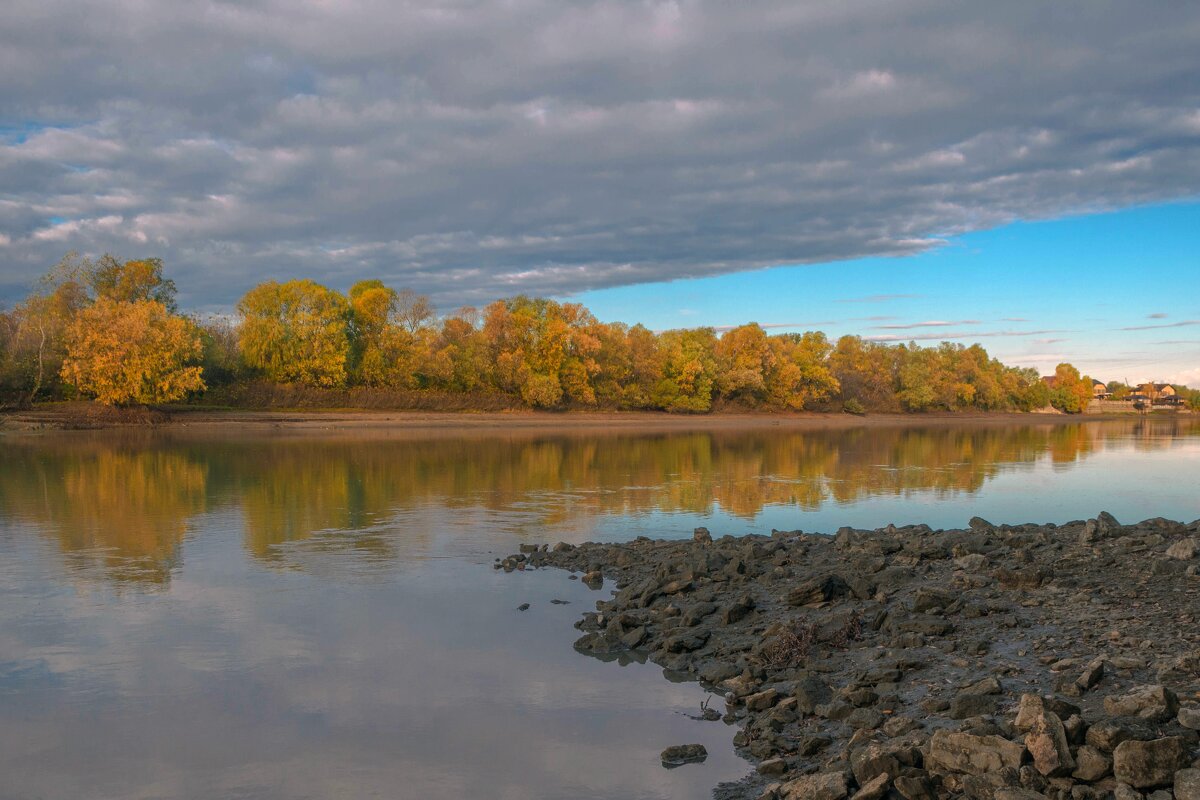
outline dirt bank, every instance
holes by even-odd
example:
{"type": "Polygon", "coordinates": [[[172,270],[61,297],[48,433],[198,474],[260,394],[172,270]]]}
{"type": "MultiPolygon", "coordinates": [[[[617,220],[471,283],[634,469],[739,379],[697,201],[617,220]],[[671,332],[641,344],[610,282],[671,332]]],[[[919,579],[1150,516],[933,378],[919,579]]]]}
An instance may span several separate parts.
{"type": "Polygon", "coordinates": [[[579,651],[604,660],[649,659],[674,674],[697,680],[719,697],[711,724],[736,724],[735,746],[756,768],[743,783],[718,788],[717,797],[840,800],[971,798],[975,800],[1199,799],[1200,780],[1200,521],[1187,524],[1158,519],[1125,526],[1103,513],[1095,519],[1061,525],[996,526],[976,517],[966,530],[935,531],[923,526],[862,531],[843,528],[833,537],[794,531],[716,540],[699,528],[693,541],[638,540],[623,544],[531,546],[495,565],[506,570],[552,567],[570,570],[604,596],[580,621],[579,651]]]}
{"type": "Polygon", "coordinates": [[[862,416],[814,413],[795,414],[719,413],[704,415],[677,415],[658,412],[548,412],[526,411],[472,413],[393,412],[350,410],[308,411],[253,411],[174,408],[119,410],[88,403],[60,403],[0,414],[0,431],[8,432],[136,427],[166,427],[178,429],[245,431],[249,430],[294,432],[369,431],[374,435],[443,434],[457,435],[470,432],[597,433],[608,431],[624,433],[688,431],[734,431],[777,427],[789,430],[845,429],[867,427],[1040,424],[1061,424],[1084,421],[1093,422],[1109,418],[1098,415],[1083,417],[1057,414],[979,413],[877,414],[862,416]]]}

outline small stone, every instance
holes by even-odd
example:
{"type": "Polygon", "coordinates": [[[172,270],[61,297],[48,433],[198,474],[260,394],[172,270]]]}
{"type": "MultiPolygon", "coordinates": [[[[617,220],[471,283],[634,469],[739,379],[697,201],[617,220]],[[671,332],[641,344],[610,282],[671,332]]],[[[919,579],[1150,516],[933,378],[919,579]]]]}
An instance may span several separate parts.
{"type": "Polygon", "coordinates": [[[845,717],[845,722],[853,728],[863,730],[872,730],[881,726],[884,721],[884,717],[882,713],[874,709],[868,708],[859,708],[854,710],[845,717]]]}
{"type": "Polygon", "coordinates": [[[850,756],[850,766],[856,780],[861,787],[881,775],[889,775],[894,777],[900,773],[900,763],[894,754],[876,743],[871,743],[852,752],[850,756]]]}
{"type": "Polygon", "coordinates": [[[696,527],[693,532],[693,540],[700,543],[709,544],[712,542],[712,535],[706,527],[696,527]]]}
{"type": "Polygon", "coordinates": [[[1145,742],[1129,740],[1120,743],[1114,752],[1114,773],[1117,780],[1138,789],[1143,789],[1171,785],[1176,772],[1188,766],[1190,748],[1186,738],[1180,736],[1163,738],[1145,742]]]}
{"type": "Polygon", "coordinates": [[[707,757],[707,749],[701,744],[689,744],[667,747],[661,754],[661,761],[664,767],[673,768],[686,764],[703,762],[707,757]]]}
{"type": "Polygon", "coordinates": [[[906,800],[935,800],[936,795],[932,782],[926,776],[912,776],[906,775],[896,778],[893,785],[896,792],[906,800]]]}
{"type": "Polygon", "coordinates": [[[517,608],[517,610],[522,611],[526,611],[531,607],[529,603],[521,603],[517,608]]]}

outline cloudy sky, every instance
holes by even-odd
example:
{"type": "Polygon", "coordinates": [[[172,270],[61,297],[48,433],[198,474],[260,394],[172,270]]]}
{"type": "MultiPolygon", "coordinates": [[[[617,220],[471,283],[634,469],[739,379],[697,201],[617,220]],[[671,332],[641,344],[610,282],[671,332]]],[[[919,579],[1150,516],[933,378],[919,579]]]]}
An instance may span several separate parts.
{"type": "MultiPolygon", "coordinates": [[[[1017,224],[1147,206],[1132,215],[1179,237],[1173,225],[1196,225],[1195,207],[1171,203],[1200,197],[1200,6],[1187,2],[1012,2],[964,4],[923,0],[784,2],[397,2],[393,0],[5,0],[0,33],[0,302],[11,302],[67,251],[165,257],[188,309],[228,309],[246,288],[265,278],[313,277],[340,288],[368,276],[430,294],[443,308],[523,292],[594,299],[604,318],[633,320],[637,307],[652,309],[668,324],[730,324],[726,293],[758,286],[792,307],[739,301],[739,314],[770,323],[825,321],[873,335],[1003,333],[1002,324],[1052,331],[1066,326],[1015,298],[1057,293],[1034,250],[1045,229],[1017,224]],[[995,228],[1000,240],[970,238],[995,228]]],[[[1175,273],[1135,310],[1119,308],[1092,315],[1109,319],[1108,339],[1076,330],[1074,342],[1000,342],[1002,355],[1110,357],[1119,328],[1196,322],[1200,264],[1186,251],[1165,266],[1144,246],[1135,254],[1175,273]]],[[[1191,356],[1174,349],[1147,368],[1164,378],[1196,369],[1199,329],[1180,324],[1159,340],[1191,342],[1191,356]]],[[[1112,281],[1083,282],[1047,309],[1114,303],[1112,281]]],[[[1131,266],[1104,259],[1114,277],[1131,266]]]]}

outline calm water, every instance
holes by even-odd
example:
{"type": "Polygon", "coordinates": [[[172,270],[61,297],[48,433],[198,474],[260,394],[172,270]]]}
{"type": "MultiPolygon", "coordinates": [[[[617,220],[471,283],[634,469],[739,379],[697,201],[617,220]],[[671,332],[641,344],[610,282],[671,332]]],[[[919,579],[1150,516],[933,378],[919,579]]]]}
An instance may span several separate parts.
{"type": "Polygon", "coordinates": [[[703,797],[719,781],[739,778],[748,767],[731,753],[732,727],[692,719],[705,695],[696,685],[670,683],[653,665],[602,663],[574,653],[572,623],[598,596],[560,573],[498,575],[489,564],[524,541],[625,539],[638,535],[684,536],[701,523],[720,533],[927,522],[937,527],[961,526],[975,513],[997,522],[1066,521],[1108,510],[1124,521],[1159,515],[1188,520],[1200,517],[1200,422],[1165,419],[1083,424],[816,433],[764,432],[630,436],[391,439],[299,436],[203,437],[182,431],[0,438],[0,798],[338,798],[342,797],[649,798],[703,797]],[[656,761],[663,746],[696,741],[709,747],[709,762],[667,772],[656,761]]]}

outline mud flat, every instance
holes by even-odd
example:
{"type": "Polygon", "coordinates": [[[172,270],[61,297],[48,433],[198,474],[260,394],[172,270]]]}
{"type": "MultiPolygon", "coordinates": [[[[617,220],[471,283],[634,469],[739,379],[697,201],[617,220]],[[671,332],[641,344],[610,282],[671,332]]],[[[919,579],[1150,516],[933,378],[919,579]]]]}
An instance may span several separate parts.
{"type": "Polygon", "coordinates": [[[866,531],[844,528],[831,536],[792,531],[716,539],[701,527],[690,541],[638,539],[624,544],[530,545],[495,565],[501,569],[563,568],[605,595],[579,622],[578,651],[603,659],[651,660],[671,674],[699,681],[718,698],[705,713],[712,723],[737,725],[733,743],[755,768],[743,782],[715,788],[716,797],[798,800],[971,798],[975,800],[1100,800],[1200,800],[1200,524],[1155,519],[1125,526],[1104,512],[1096,518],[1064,524],[993,525],[976,517],[965,530],[935,531],[924,525],[866,531]]]}

